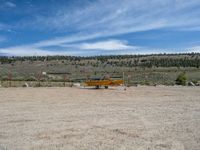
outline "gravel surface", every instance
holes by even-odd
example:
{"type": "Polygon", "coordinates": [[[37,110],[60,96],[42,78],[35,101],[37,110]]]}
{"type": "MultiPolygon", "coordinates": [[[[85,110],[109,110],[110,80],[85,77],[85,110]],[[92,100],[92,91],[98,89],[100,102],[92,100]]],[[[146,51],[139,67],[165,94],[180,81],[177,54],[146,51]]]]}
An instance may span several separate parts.
{"type": "Polygon", "coordinates": [[[65,88],[0,88],[0,150],[30,150],[44,149],[47,150],[65,149],[72,150],[133,150],[200,150],[200,87],[180,87],[176,86],[172,87],[159,86],[155,87],[140,86],[128,88],[125,92],[121,87],[116,88],[93,90],[95,89],[65,88]]]}

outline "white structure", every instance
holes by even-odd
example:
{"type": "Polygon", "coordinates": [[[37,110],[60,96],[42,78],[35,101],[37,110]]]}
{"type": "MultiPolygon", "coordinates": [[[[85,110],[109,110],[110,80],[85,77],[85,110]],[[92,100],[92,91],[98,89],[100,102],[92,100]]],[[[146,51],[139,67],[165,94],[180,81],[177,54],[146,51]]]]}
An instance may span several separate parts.
{"type": "Polygon", "coordinates": [[[47,73],[46,72],[42,72],[42,75],[47,75],[47,73]]]}

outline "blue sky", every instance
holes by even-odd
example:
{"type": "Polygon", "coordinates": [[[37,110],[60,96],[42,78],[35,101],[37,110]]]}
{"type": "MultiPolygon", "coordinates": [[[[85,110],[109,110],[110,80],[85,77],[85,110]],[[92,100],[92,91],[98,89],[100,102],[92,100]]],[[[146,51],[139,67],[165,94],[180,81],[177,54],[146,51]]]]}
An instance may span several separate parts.
{"type": "Polygon", "coordinates": [[[126,0],[0,0],[0,55],[24,56],[35,55],[79,55],[84,56],[95,55],[118,54],[138,54],[161,53],[173,53],[196,52],[200,52],[200,0],[126,0]]]}

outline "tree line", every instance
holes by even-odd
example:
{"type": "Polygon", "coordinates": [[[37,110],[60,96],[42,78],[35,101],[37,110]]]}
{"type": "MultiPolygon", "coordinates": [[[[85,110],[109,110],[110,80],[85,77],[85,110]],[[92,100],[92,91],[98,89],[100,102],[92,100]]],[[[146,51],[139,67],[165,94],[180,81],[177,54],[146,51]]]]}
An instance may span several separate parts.
{"type": "Polygon", "coordinates": [[[89,64],[95,67],[95,66],[104,65],[118,66],[127,67],[149,67],[147,68],[156,67],[194,67],[199,68],[200,66],[200,53],[182,53],[180,54],[159,54],[139,55],[116,55],[96,56],[83,57],[79,56],[26,56],[22,57],[16,56],[18,57],[12,57],[4,56],[0,57],[0,64],[12,64],[18,61],[22,62],[29,61],[29,62],[40,61],[44,62],[47,61],[60,61],[64,62],[66,61],[76,65],[89,65],[89,64]]]}

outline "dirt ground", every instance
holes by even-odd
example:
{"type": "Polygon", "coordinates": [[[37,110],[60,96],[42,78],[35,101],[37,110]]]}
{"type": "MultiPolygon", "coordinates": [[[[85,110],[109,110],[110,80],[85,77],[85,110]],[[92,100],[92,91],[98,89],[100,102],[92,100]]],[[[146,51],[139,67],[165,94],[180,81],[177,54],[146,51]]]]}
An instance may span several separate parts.
{"type": "Polygon", "coordinates": [[[200,150],[200,87],[166,87],[162,86],[152,87],[140,86],[142,87],[133,87],[129,88],[125,91],[121,88],[101,89],[97,90],[91,89],[80,89],[75,87],[71,88],[0,88],[0,150],[30,150],[44,150],[55,150],[57,149],[70,150],[133,150],[200,150]]]}

